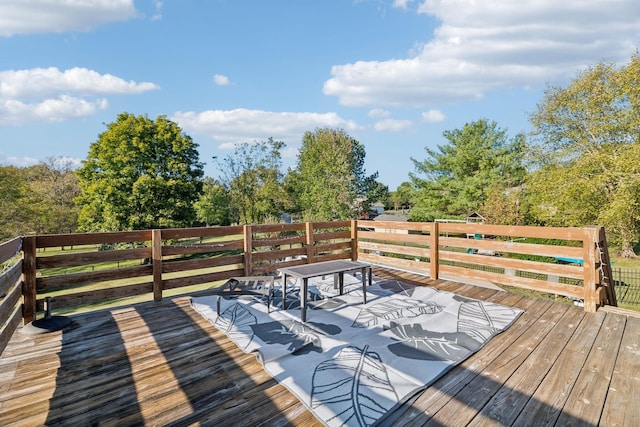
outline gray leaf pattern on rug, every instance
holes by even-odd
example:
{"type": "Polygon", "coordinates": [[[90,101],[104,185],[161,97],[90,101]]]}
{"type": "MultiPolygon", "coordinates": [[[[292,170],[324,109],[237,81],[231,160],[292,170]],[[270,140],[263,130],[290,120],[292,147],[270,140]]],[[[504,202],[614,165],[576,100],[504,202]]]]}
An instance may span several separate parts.
{"type": "Polygon", "coordinates": [[[387,280],[376,284],[381,288],[395,294],[401,294],[410,297],[412,296],[414,292],[415,286],[402,283],[396,280],[387,280]]]}
{"type": "Polygon", "coordinates": [[[395,402],[400,401],[389,379],[386,368],[377,352],[368,352],[369,345],[365,345],[362,349],[358,347],[348,346],[342,349],[333,359],[322,362],[315,369],[312,380],[311,405],[314,409],[323,405],[328,407],[336,414],[333,418],[342,420],[344,425],[351,425],[366,426],[370,425],[387,412],[389,408],[379,404],[381,395],[395,402]]]}
{"type": "Polygon", "coordinates": [[[224,332],[239,345],[243,349],[249,345],[253,339],[253,334],[252,325],[258,324],[256,316],[239,303],[236,303],[225,309],[217,319],[214,324],[224,332]]]}
{"type": "Polygon", "coordinates": [[[458,322],[457,327],[458,331],[463,332],[467,334],[482,344],[489,339],[512,321],[516,313],[512,308],[495,304],[485,303],[477,301],[471,302],[463,302],[460,306],[458,314],[458,322]]]}
{"type": "Polygon", "coordinates": [[[391,301],[384,301],[362,309],[354,321],[351,327],[358,328],[365,328],[376,325],[382,320],[394,320],[402,318],[410,318],[419,316],[425,314],[433,314],[441,312],[443,307],[434,302],[430,301],[403,300],[400,299],[391,301]]]}
{"type": "Polygon", "coordinates": [[[464,333],[458,332],[452,333],[440,332],[436,332],[423,329],[421,324],[400,325],[392,323],[391,327],[388,330],[395,335],[398,342],[388,345],[388,350],[400,357],[408,358],[418,360],[441,361],[454,361],[462,359],[468,356],[472,350],[475,351],[479,346],[477,342],[464,333]]]}
{"type": "Polygon", "coordinates": [[[299,355],[306,354],[312,351],[318,352],[322,352],[321,338],[315,329],[328,335],[334,335],[340,333],[341,329],[334,325],[328,325],[310,322],[309,326],[300,322],[292,320],[283,320],[281,321],[267,322],[251,326],[255,334],[263,341],[268,344],[277,344],[288,345],[288,349],[292,354],[299,355]],[[311,325],[316,329],[310,328],[311,325]]]}

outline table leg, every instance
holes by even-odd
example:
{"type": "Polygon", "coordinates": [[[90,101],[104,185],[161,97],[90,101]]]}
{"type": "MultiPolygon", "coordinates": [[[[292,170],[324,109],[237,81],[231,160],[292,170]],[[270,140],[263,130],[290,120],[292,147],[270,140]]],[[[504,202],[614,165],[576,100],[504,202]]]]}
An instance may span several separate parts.
{"type": "Polygon", "coordinates": [[[366,281],[367,281],[366,277],[366,273],[367,267],[363,267],[361,270],[362,281],[363,291],[363,303],[365,304],[367,303],[366,296],[366,281]]]}
{"type": "Polygon", "coordinates": [[[339,283],[338,281],[339,289],[339,294],[342,295],[343,295],[344,282],[344,272],[339,272],[338,275],[339,283]]]}
{"type": "Polygon", "coordinates": [[[282,309],[285,310],[286,310],[286,291],[287,277],[286,273],[283,274],[282,293],[282,309]]]}
{"type": "Polygon", "coordinates": [[[301,291],[300,299],[301,309],[301,319],[303,323],[306,322],[307,299],[308,279],[309,278],[304,278],[303,281],[303,285],[301,291]]]}

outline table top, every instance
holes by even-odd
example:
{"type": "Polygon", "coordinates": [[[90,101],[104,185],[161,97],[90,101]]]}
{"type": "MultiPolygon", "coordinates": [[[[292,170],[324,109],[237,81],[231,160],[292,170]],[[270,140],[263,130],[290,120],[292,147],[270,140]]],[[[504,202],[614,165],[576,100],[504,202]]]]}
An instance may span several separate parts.
{"type": "Polygon", "coordinates": [[[365,263],[347,260],[333,260],[296,266],[279,268],[279,272],[285,274],[301,278],[307,278],[330,274],[339,273],[362,268],[368,267],[371,265],[365,263]]]}

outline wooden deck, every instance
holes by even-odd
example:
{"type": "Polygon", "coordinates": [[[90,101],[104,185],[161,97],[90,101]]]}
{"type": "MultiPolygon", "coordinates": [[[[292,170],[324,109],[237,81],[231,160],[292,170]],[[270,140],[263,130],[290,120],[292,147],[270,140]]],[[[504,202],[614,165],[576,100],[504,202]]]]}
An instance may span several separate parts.
{"type": "MultiPolygon", "coordinates": [[[[32,336],[16,333],[0,358],[0,425],[32,426],[39,425],[224,425],[312,426],[322,425],[296,398],[267,374],[253,355],[245,354],[190,307],[188,296],[74,316],[73,324],[63,332],[32,336]]],[[[391,415],[387,424],[449,426],[476,425],[576,425],[631,426],[640,425],[640,319],[604,311],[592,315],[576,307],[443,280],[434,281],[403,272],[401,280],[429,285],[470,297],[488,300],[524,309],[524,313],[510,328],[391,415]]],[[[375,275],[400,274],[376,269],[375,275]]]]}

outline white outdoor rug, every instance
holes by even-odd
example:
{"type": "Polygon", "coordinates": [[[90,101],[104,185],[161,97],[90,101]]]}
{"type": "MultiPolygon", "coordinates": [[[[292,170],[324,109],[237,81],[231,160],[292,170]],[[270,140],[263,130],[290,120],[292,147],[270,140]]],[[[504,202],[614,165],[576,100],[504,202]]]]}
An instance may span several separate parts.
{"type": "Polygon", "coordinates": [[[391,280],[379,281],[367,289],[368,304],[362,305],[362,285],[359,277],[345,275],[345,295],[336,295],[332,280],[309,280],[309,304],[306,323],[301,323],[297,287],[287,294],[288,311],[281,308],[281,292],[276,288],[275,306],[268,315],[266,303],[252,296],[221,300],[221,317],[216,316],[216,296],[192,298],[192,306],[246,352],[255,352],[267,371],[306,404],[318,419],[331,426],[367,426],[381,421],[386,414],[482,347],[492,337],[509,327],[523,311],[493,303],[474,300],[427,287],[416,287],[391,280]]]}

